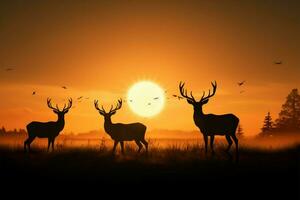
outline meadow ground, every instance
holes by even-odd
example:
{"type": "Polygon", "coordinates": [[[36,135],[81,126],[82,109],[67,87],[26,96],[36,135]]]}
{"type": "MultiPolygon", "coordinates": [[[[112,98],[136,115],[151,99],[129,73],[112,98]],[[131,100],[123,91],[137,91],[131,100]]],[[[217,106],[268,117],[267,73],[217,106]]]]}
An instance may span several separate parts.
{"type": "Polygon", "coordinates": [[[206,157],[202,143],[179,145],[172,145],[161,147],[157,144],[152,144],[148,154],[142,153],[137,155],[135,146],[126,145],[126,156],[122,155],[118,152],[113,156],[108,145],[103,144],[97,147],[73,147],[59,148],[54,152],[47,153],[44,146],[38,146],[30,153],[24,153],[22,148],[9,148],[2,146],[0,150],[0,180],[9,188],[36,188],[49,186],[57,189],[69,186],[76,188],[97,188],[101,191],[105,191],[105,188],[114,188],[119,192],[121,188],[130,193],[137,192],[138,188],[148,191],[164,190],[171,189],[172,195],[186,190],[190,194],[217,196],[221,194],[237,197],[241,193],[246,196],[275,197],[283,196],[284,198],[299,196],[299,176],[300,146],[296,145],[274,149],[270,147],[264,149],[242,145],[240,149],[240,158],[238,163],[234,157],[225,153],[223,143],[219,142],[216,146],[216,156],[211,156],[210,151],[206,157]]]}

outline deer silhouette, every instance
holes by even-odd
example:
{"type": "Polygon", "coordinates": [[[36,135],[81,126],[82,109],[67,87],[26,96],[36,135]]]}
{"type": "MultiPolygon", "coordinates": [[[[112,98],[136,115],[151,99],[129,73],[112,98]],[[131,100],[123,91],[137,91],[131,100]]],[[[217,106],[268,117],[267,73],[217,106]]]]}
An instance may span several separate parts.
{"type": "Polygon", "coordinates": [[[105,131],[114,141],[114,145],[112,151],[114,153],[119,142],[121,146],[121,151],[123,155],[124,153],[124,141],[132,141],[134,140],[138,146],[138,152],[140,152],[144,145],[146,149],[146,152],[148,152],[148,143],[145,139],[146,126],[144,124],[140,123],[122,124],[124,123],[112,123],[111,118],[111,116],[115,114],[117,110],[119,110],[122,106],[122,99],[120,99],[117,104],[115,108],[113,108],[113,104],[111,107],[109,112],[106,112],[104,108],[103,107],[100,109],[98,105],[98,100],[94,101],[95,108],[99,111],[100,115],[104,116],[104,127],[105,131]]]}
{"type": "Polygon", "coordinates": [[[65,124],[64,116],[69,110],[72,106],[72,99],[69,99],[67,107],[65,103],[63,110],[62,108],[62,110],[59,109],[57,103],[55,109],[51,104],[51,100],[49,97],[47,100],[47,104],[50,109],[52,109],[55,114],[57,114],[58,118],[56,122],[52,121],[46,122],[38,122],[34,121],[30,123],[26,126],[28,134],[28,138],[24,141],[24,151],[26,152],[28,146],[28,150],[30,151],[30,145],[36,137],[41,138],[48,138],[48,152],[51,144],[52,144],[52,152],[54,149],[54,145],[55,139],[63,129],[65,124]]]}
{"type": "Polygon", "coordinates": [[[188,97],[187,92],[184,88],[185,83],[180,82],[179,86],[180,94],[186,99],[189,104],[193,105],[194,111],[193,117],[195,125],[199,128],[202,133],[204,138],[205,148],[205,152],[207,155],[207,150],[208,136],[210,136],[210,144],[213,155],[214,153],[213,144],[215,135],[224,135],[228,143],[228,147],[225,151],[229,152],[231,146],[233,142],[232,143],[231,137],[234,141],[236,146],[236,154],[238,159],[238,140],[235,134],[239,122],[239,118],[232,114],[217,115],[213,114],[204,114],[202,108],[203,105],[207,103],[212,96],[214,96],[217,88],[217,83],[211,82],[213,89],[212,95],[209,90],[208,96],[206,96],[204,91],[200,100],[196,101],[191,91],[188,97]]]}

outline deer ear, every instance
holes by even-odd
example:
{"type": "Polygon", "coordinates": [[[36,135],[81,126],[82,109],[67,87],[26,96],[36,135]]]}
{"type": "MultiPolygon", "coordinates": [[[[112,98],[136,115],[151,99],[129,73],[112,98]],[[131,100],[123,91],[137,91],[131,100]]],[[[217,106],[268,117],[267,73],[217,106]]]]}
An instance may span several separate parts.
{"type": "Polygon", "coordinates": [[[190,104],[194,104],[192,103],[194,102],[188,99],[187,98],[187,102],[190,104]]]}
{"type": "Polygon", "coordinates": [[[204,104],[208,103],[209,99],[207,99],[203,101],[200,103],[204,104]]]}
{"type": "Polygon", "coordinates": [[[58,114],[58,111],[54,110],[52,111],[56,114],[58,114]]]}
{"type": "Polygon", "coordinates": [[[112,114],[110,115],[114,115],[116,112],[116,111],[114,111],[110,113],[112,114]]]}
{"type": "Polygon", "coordinates": [[[68,113],[69,110],[66,110],[64,113],[66,113],[64,114],[68,113]]]}
{"type": "Polygon", "coordinates": [[[104,112],[100,111],[99,110],[99,114],[104,116],[106,114],[104,112]]]}

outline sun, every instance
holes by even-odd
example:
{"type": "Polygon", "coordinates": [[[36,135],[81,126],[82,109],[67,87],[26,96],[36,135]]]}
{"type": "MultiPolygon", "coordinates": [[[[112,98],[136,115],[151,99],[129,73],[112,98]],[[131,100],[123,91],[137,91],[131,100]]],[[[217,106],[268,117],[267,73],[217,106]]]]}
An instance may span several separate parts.
{"type": "Polygon", "coordinates": [[[164,90],[157,84],[153,82],[149,81],[140,81],[131,86],[127,94],[127,101],[129,105],[129,106],[133,112],[140,116],[147,117],[151,117],[161,112],[164,106],[165,100],[164,90]]]}

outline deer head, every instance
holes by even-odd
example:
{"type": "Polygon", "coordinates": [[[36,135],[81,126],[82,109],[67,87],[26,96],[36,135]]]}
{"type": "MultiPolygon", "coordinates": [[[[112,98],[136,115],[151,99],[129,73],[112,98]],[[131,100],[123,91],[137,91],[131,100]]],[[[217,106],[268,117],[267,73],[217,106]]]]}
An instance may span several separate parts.
{"type": "Polygon", "coordinates": [[[112,104],[109,112],[106,112],[103,106],[102,105],[100,109],[98,103],[98,100],[95,100],[94,102],[95,108],[99,111],[100,115],[102,115],[106,118],[104,119],[109,118],[116,113],[116,111],[120,109],[122,106],[122,99],[119,99],[117,104],[114,109],[113,105],[112,104]]]}
{"type": "Polygon", "coordinates": [[[69,110],[72,106],[72,99],[71,97],[68,101],[68,105],[64,104],[64,106],[62,110],[61,111],[56,103],[56,107],[53,107],[51,104],[51,99],[49,98],[47,98],[47,104],[49,108],[53,110],[53,112],[59,116],[59,117],[63,117],[69,110]]]}
{"type": "Polygon", "coordinates": [[[184,87],[185,83],[180,82],[179,87],[180,93],[182,96],[182,97],[186,99],[188,103],[193,105],[195,109],[196,108],[201,108],[204,104],[208,103],[209,99],[215,94],[217,88],[217,84],[215,80],[214,84],[212,81],[211,84],[213,88],[212,94],[210,93],[210,89],[207,96],[205,96],[205,91],[203,91],[203,94],[200,100],[198,101],[195,99],[192,93],[192,91],[190,92],[190,96],[188,96],[187,91],[184,87]]]}

